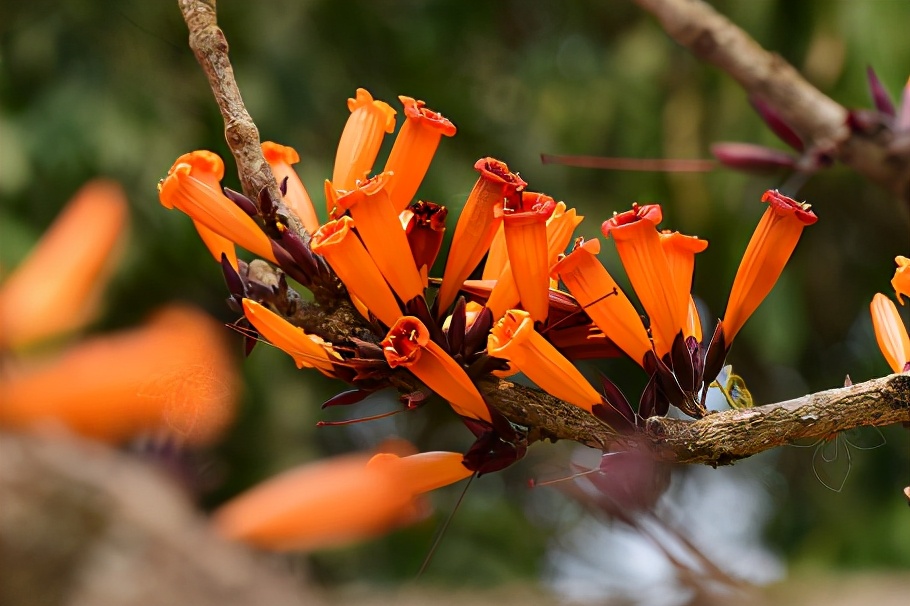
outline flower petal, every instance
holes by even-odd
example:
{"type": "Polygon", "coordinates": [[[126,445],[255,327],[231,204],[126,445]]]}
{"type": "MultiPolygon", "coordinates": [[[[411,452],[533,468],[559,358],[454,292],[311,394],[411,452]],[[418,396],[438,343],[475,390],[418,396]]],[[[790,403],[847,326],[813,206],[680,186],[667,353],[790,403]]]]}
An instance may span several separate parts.
{"type": "Polygon", "coordinates": [[[371,171],[385,134],[393,132],[395,127],[395,111],[387,103],[373,99],[369,92],[362,88],[357,88],[355,99],[348,99],[348,107],[351,112],[341,136],[336,154],[332,182],[340,190],[353,190],[359,181],[365,179],[371,171]]]}
{"type": "Polygon", "coordinates": [[[459,289],[486,253],[502,221],[504,200],[522,190],[527,185],[521,178],[510,172],[506,164],[491,158],[484,158],[475,162],[475,169],[479,171],[481,176],[474,185],[457,223],[436,304],[438,316],[442,317],[453,302],[459,289]]]}
{"type": "Polygon", "coordinates": [[[96,180],[88,183],[79,190],[26,258],[0,287],[0,348],[19,348],[55,335],[77,329],[92,320],[99,305],[101,290],[119,255],[115,253],[127,226],[128,212],[125,196],[119,185],[110,181],[96,180]]]}
{"type": "Polygon", "coordinates": [[[633,204],[632,210],[618,214],[602,224],[602,233],[608,237],[612,236],[624,268],[641,303],[649,317],[651,330],[658,356],[668,353],[677,334],[684,328],[688,301],[675,289],[669,265],[660,243],[660,239],[656,226],[662,219],[660,205],[644,205],[633,204]]]}
{"type": "Polygon", "coordinates": [[[534,321],[542,322],[546,320],[548,311],[549,274],[547,236],[547,221],[554,212],[556,204],[551,197],[533,192],[521,192],[521,204],[512,208],[506,207],[503,219],[510,264],[522,306],[530,314],[534,321]]]}
{"type": "Polygon", "coordinates": [[[271,344],[292,356],[298,368],[317,368],[329,376],[334,376],[332,359],[341,360],[340,356],[332,350],[331,345],[318,336],[308,334],[299,327],[295,326],[277,314],[253,300],[244,298],[242,303],[245,316],[261,336],[268,340],[271,344]]]}
{"type": "Polygon", "coordinates": [[[429,331],[417,317],[403,316],[393,325],[382,344],[385,357],[391,367],[404,366],[436,393],[449,402],[452,407],[459,415],[491,422],[489,411],[481,395],[462,367],[435,343],[429,340],[429,331]]]}
{"type": "Polygon", "coordinates": [[[369,310],[375,316],[387,326],[393,325],[401,314],[401,310],[389,286],[361,241],[353,231],[354,220],[344,215],[340,220],[326,222],[313,236],[311,242],[311,248],[314,252],[323,256],[353,296],[360,300],[369,310]]]}
{"type": "Polygon", "coordinates": [[[897,300],[903,305],[904,304],[903,297],[906,296],[910,297],[910,258],[902,256],[897,256],[894,261],[898,266],[892,279],[891,284],[895,291],[897,300]]]}
{"type": "Polygon", "coordinates": [[[454,124],[440,114],[425,107],[425,102],[405,96],[398,96],[404,107],[405,121],[397,137],[385,166],[384,171],[393,173],[388,189],[392,204],[396,212],[401,212],[411,203],[418,188],[425,175],[442,136],[452,137],[457,132],[454,124]]]}
{"type": "Polygon", "coordinates": [[[910,363],[910,337],[897,309],[893,302],[882,294],[878,292],[873,298],[870,308],[877,343],[893,372],[898,373],[903,372],[910,363]]]}
{"type": "Polygon", "coordinates": [[[793,251],[805,226],[815,223],[818,219],[807,204],[798,202],[776,191],[768,190],[761,199],[769,205],[756,228],[744,254],[732,286],[723,322],[726,343],[728,347],[745,322],[772,289],[793,251]]]}
{"type": "Polygon", "coordinates": [[[389,173],[382,173],[372,178],[360,181],[356,188],[341,195],[335,202],[341,211],[349,211],[356,227],[358,233],[371,257],[382,274],[402,301],[406,303],[423,293],[424,285],[413,259],[406,235],[400,223],[399,213],[393,209],[387,190],[389,173]]]}
{"type": "Polygon", "coordinates": [[[491,331],[488,340],[487,351],[489,355],[508,360],[537,385],[554,396],[591,412],[594,405],[602,402],[600,394],[590,385],[573,364],[566,359],[561,353],[533,328],[533,320],[529,313],[519,310],[509,310],[491,331]]]}
{"type": "Polygon", "coordinates": [[[651,344],[638,312],[601,263],[596,256],[600,249],[599,240],[590,240],[579,245],[568,255],[554,266],[552,273],[558,276],[588,315],[603,333],[638,364],[642,364],[646,353],[651,351],[651,344]]]}
{"type": "Polygon", "coordinates": [[[287,207],[300,219],[301,223],[308,233],[313,234],[319,227],[319,221],[313,204],[304,186],[292,165],[299,162],[299,155],[293,148],[275,143],[270,141],[262,142],[262,151],[273,172],[275,179],[280,186],[286,178],[286,192],[283,199],[287,207]]]}

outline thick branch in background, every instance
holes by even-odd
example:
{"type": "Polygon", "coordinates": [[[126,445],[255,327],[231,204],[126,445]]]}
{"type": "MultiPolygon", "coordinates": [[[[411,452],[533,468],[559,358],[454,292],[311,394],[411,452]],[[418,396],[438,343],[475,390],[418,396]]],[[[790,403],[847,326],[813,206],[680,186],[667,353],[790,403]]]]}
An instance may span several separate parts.
{"type": "Polygon", "coordinates": [[[719,67],[737,81],[750,96],[754,95],[768,104],[812,147],[825,152],[849,166],[860,174],[884,187],[904,201],[910,201],[910,155],[899,156],[888,149],[892,139],[890,131],[884,130],[870,134],[855,133],[847,125],[847,110],[811,85],[783,58],[764,49],[744,31],[701,0],[633,0],[641,7],[655,16],[667,34],[701,60],[719,67]]]}
{"type": "MultiPolygon", "coordinates": [[[[825,438],[842,431],[866,425],[881,426],[910,420],[910,376],[898,375],[811,395],[788,402],[713,414],[697,421],[650,418],[639,438],[651,445],[660,459],[681,463],[726,464],[801,438],[825,438]]],[[[835,141],[844,136],[845,110],[810,86],[783,60],[767,53],[739,29],[696,0],[669,0],[665,5],[702,11],[712,42],[701,42],[707,60],[721,61],[725,54],[719,47],[728,44],[735,50],[730,66],[745,73],[743,84],[779,92],[763,95],[782,103],[790,100],[802,109],[784,112],[812,142],[835,141]],[[747,67],[750,56],[763,65],[747,67]]],[[[254,188],[268,187],[257,163],[246,159],[261,154],[258,133],[241,101],[227,54],[227,44],[217,24],[213,0],[179,0],[190,34],[191,45],[208,77],[228,131],[233,124],[249,122],[252,128],[236,129],[237,140],[228,140],[235,152],[242,182],[254,188]]],[[[528,441],[569,440],[600,449],[621,448],[631,440],[617,435],[593,416],[538,390],[502,380],[489,379],[481,386],[488,401],[512,422],[528,429],[528,441]]],[[[378,342],[380,337],[368,338],[372,328],[343,301],[329,309],[314,303],[300,306],[292,322],[338,345],[355,338],[378,342]]],[[[389,383],[407,391],[420,388],[419,383],[405,371],[390,372],[389,383]]],[[[640,0],[643,6],[660,5],[664,3],[640,0]]],[[[693,35],[685,27],[685,39],[693,35]]],[[[340,289],[334,296],[346,295],[340,289]]]]}

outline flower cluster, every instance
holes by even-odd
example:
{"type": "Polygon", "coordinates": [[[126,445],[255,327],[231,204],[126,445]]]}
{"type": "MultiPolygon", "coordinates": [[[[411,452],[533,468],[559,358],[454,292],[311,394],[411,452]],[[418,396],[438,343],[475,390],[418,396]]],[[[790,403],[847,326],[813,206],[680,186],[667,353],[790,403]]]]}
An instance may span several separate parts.
{"type": "MultiPolygon", "coordinates": [[[[382,171],[375,168],[383,137],[395,129],[395,110],[361,88],[348,103],[351,113],[341,136],[332,177],[323,184],[328,221],[320,225],[311,199],[291,166],[299,156],[289,148],[266,142],[262,149],[280,183],[283,201],[270,200],[264,191],[255,201],[219,186],[224,166],[209,152],[194,152],[179,158],[159,187],[161,203],[189,214],[226,276],[233,306],[256,333],[292,356],[299,367],[311,367],[358,387],[331,404],[354,402],[406,370],[410,378],[395,384],[418,386],[403,401],[411,405],[434,393],[446,401],[477,438],[462,462],[467,470],[482,473],[498,470],[523,456],[527,445],[520,429],[507,421],[488,401],[490,378],[521,372],[546,392],[597,417],[616,433],[635,433],[648,416],[666,414],[671,404],[695,418],[704,415],[706,389],[718,373],[735,335],[773,287],[805,228],[817,220],[809,207],[773,190],[761,198],[768,206],[749,244],[733,284],[723,320],[705,338],[691,291],[695,254],[706,250],[707,241],[660,229],[661,206],[637,204],[602,223],[603,236],[612,240],[646,318],[599,261],[600,241],[578,239],[566,254],[582,217],[563,202],[528,188],[528,183],[496,158],[482,158],[473,165],[479,175],[457,220],[441,280],[429,277],[446,229],[447,209],[415,196],[442,137],[456,134],[453,123],[410,97],[400,97],[406,117],[382,171]],[[315,290],[337,277],[371,330],[345,342],[330,342],[326,333],[302,322],[284,274],[315,290]],[[622,356],[632,359],[652,377],[636,408],[607,378],[599,391],[578,370],[573,360],[622,356]],[[236,258],[234,243],[278,266],[282,271],[268,275],[236,258]]],[[[230,536],[260,537],[259,531],[225,520],[230,536]]]]}

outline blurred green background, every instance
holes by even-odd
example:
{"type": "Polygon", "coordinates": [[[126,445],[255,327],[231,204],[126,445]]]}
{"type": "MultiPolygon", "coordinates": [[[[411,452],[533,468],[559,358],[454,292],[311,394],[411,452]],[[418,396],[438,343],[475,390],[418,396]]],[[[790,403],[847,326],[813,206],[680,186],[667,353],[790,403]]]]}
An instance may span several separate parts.
{"type": "MultiPolygon", "coordinates": [[[[487,154],[504,160],[537,190],[547,192],[588,216],[577,233],[593,238],[603,220],[637,200],[662,202],[667,226],[708,239],[712,245],[698,260],[694,290],[714,316],[721,314],[739,259],[762,209],[761,192],[782,184],[782,176],[749,176],[726,171],[698,174],[629,173],[540,165],[539,153],[640,157],[706,157],[710,143],[729,139],[784,147],[761,123],[736,83],[673,44],[651,18],[629,2],[465,2],[282,0],[259,3],[222,1],[218,9],[241,90],[263,137],[296,147],[303,159],[298,169],[319,207],[347,112],[344,101],[360,86],[396,106],[399,93],[420,98],[458,125],[458,136],[443,141],[419,195],[457,209],[474,183],[473,161],[487,154]]],[[[187,32],[175,2],[60,0],[4,3],[0,13],[0,262],[5,272],[18,262],[81,182],[99,174],[119,179],[130,194],[133,224],[131,244],[107,297],[107,313],[92,331],[131,325],[166,301],[177,299],[198,304],[226,322],[234,319],[223,303],[226,293],[220,274],[185,216],[159,206],[155,186],[177,156],[192,149],[212,149],[227,159],[226,186],[240,188],[223,138],[221,117],[186,41],[187,32]]],[[[888,292],[894,255],[910,253],[907,208],[843,166],[816,175],[795,195],[812,203],[821,220],[806,233],[781,281],[738,338],[730,359],[761,404],[841,385],[847,373],[856,382],[888,373],[872,334],[867,307],[874,292],[888,292]]],[[[910,567],[910,526],[899,489],[910,483],[910,442],[905,428],[884,429],[887,445],[873,450],[853,450],[848,479],[840,494],[824,488],[813,473],[813,448],[783,448],[754,465],[773,510],[762,532],[767,545],[794,571],[910,567]]],[[[206,472],[216,488],[203,498],[208,507],[280,469],[325,455],[370,446],[394,433],[430,449],[465,449],[470,437],[439,407],[368,425],[315,430],[315,420],[367,415],[391,405],[389,399],[322,413],[318,404],[345,387],[294,367],[287,356],[260,346],[243,366],[247,393],[237,425],[218,451],[206,454],[206,472]]],[[[864,70],[872,64],[891,93],[898,95],[910,68],[910,3],[902,0],[832,1],[759,0],[715,3],[723,13],[805,73],[823,91],[848,107],[869,107],[864,70]]],[[[547,576],[547,552],[560,525],[581,515],[568,499],[526,489],[526,480],[544,472],[567,472],[568,445],[536,445],[525,463],[474,483],[427,576],[448,583],[488,585],[547,576]]],[[[412,577],[457,492],[444,492],[437,500],[443,513],[432,521],[356,548],[311,557],[317,579],[328,584],[359,579],[389,582],[412,577]]],[[[631,366],[613,362],[586,368],[604,370],[636,399],[644,380],[631,366]]],[[[609,244],[602,256],[611,268],[618,265],[609,244]]],[[[738,516],[735,500],[727,515],[738,516]]]]}

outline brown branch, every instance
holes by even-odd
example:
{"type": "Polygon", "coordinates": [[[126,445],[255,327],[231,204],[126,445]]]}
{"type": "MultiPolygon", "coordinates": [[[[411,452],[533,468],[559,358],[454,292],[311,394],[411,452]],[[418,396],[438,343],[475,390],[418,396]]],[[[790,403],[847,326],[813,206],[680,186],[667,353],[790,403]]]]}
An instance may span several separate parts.
{"type": "Polygon", "coordinates": [[[807,147],[827,152],[869,179],[883,186],[903,200],[910,200],[910,154],[898,155],[888,148],[894,137],[890,130],[884,129],[874,133],[857,133],[847,127],[847,110],[812,86],[788,63],[778,55],[765,50],[745,32],[701,0],[633,0],[641,7],[656,16],[667,34],[701,60],[721,68],[737,81],[749,95],[754,95],[769,104],[807,143],[807,147]]]}
{"type": "Polygon", "coordinates": [[[263,189],[267,190],[272,200],[277,201],[281,199],[274,176],[262,153],[258,129],[243,102],[228,55],[228,43],[222,31],[217,25],[216,0],[179,0],[180,9],[189,30],[189,44],[205,73],[225,123],[225,138],[236,162],[244,194],[255,202],[263,189]]]}
{"type": "Polygon", "coordinates": [[[322,604],[321,596],[305,589],[298,579],[267,566],[243,548],[218,539],[175,484],[148,465],[99,445],[70,436],[28,437],[0,432],[0,571],[0,603],[7,605],[80,604],[86,606],[180,604],[221,606],[259,604],[279,605],[322,604]]]}

